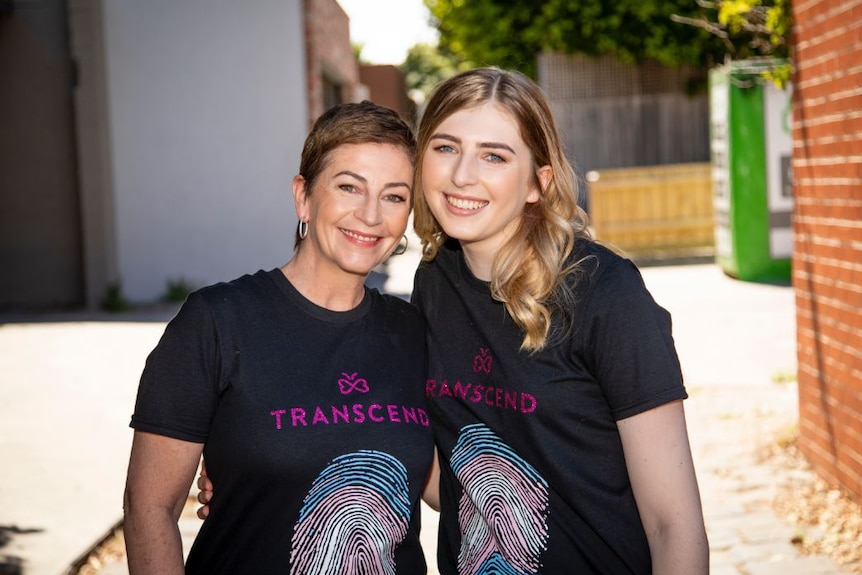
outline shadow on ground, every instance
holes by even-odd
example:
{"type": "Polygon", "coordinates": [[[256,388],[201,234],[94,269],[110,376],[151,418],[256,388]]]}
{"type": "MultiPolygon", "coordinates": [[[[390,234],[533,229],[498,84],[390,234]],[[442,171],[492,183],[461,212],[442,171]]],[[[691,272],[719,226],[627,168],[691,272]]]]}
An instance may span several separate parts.
{"type": "Polygon", "coordinates": [[[181,303],[157,303],[137,306],[128,311],[118,312],[79,310],[60,310],[54,309],[12,310],[8,309],[0,310],[0,327],[5,324],[100,322],[166,322],[174,316],[180,307],[181,303]]]}
{"type": "MultiPolygon", "coordinates": [[[[175,316],[183,302],[157,302],[148,304],[138,305],[127,311],[117,312],[111,312],[98,310],[92,311],[77,309],[52,309],[36,310],[0,309],[0,327],[5,324],[52,323],[97,322],[148,322],[165,323],[175,316]]],[[[384,264],[379,271],[375,270],[370,273],[365,285],[375,288],[382,293],[389,293],[384,288],[390,276],[384,264]]],[[[390,293],[392,295],[409,301],[410,293],[390,293]]],[[[6,575],[1,570],[0,575],[6,575]]]]}
{"type": "Polygon", "coordinates": [[[41,529],[25,529],[15,526],[6,526],[0,525],[0,575],[21,575],[24,573],[23,566],[23,561],[18,557],[2,554],[2,548],[9,544],[16,535],[35,533],[41,532],[41,529]]]}

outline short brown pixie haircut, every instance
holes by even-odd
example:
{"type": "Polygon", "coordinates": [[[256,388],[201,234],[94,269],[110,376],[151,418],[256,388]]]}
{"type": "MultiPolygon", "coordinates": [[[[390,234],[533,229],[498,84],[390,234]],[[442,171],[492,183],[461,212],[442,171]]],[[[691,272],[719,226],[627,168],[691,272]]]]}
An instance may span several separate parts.
{"type": "Polygon", "coordinates": [[[299,173],[305,180],[307,188],[312,188],[315,180],[325,167],[331,152],[343,144],[362,144],[367,143],[390,144],[403,149],[409,157],[411,162],[415,161],[416,144],[412,130],[393,110],[368,101],[357,103],[346,103],[337,105],[329,109],[316,120],[305,141],[300,164],[299,173]]]}

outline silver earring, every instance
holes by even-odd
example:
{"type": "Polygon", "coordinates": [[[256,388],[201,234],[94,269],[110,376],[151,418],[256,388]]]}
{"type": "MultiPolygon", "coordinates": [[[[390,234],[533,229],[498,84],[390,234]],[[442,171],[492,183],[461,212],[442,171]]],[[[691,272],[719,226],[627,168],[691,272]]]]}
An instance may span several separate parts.
{"type": "Polygon", "coordinates": [[[403,243],[399,242],[395,249],[392,251],[393,255],[401,255],[406,252],[409,245],[409,240],[406,235],[402,236],[403,243]]]}
{"type": "Polygon", "coordinates": [[[298,224],[298,235],[300,239],[305,239],[308,234],[308,222],[304,220],[300,220],[298,224]]]}

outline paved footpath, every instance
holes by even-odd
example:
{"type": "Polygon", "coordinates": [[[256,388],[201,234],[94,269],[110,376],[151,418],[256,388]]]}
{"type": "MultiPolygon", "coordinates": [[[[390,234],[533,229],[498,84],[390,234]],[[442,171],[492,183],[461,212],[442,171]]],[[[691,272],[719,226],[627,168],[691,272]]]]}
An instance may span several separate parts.
{"type": "MultiPolygon", "coordinates": [[[[0,575],[64,575],[69,566],[120,521],[122,492],[131,437],[128,426],[138,379],[144,360],[176,308],[168,307],[110,316],[71,314],[33,318],[0,317],[0,575]]],[[[714,263],[693,265],[643,268],[644,279],[657,301],[674,314],[674,333],[690,395],[686,409],[710,541],[713,575],[837,575],[845,572],[825,556],[800,556],[790,542],[798,527],[784,524],[771,509],[777,486],[791,471],[772,468],[757,457],[762,448],[793,431],[797,418],[795,383],[775,383],[775,376],[796,373],[794,299],[791,287],[740,282],[726,277],[714,263]]],[[[391,268],[387,291],[408,293],[415,261],[406,256],[401,262],[402,270],[391,268]]],[[[427,512],[424,544],[433,550],[435,515],[427,512]]],[[[126,575],[125,563],[110,563],[100,571],[100,575],[126,575]]],[[[183,525],[187,545],[195,534],[198,521],[190,516],[183,525]]]]}

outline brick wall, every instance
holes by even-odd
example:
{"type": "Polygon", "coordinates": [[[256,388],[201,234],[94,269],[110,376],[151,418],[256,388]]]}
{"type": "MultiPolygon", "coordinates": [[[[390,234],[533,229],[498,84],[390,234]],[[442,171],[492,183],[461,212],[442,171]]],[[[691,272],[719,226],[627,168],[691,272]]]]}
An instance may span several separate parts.
{"type": "Polygon", "coordinates": [[[795,190],[793,281],[796,294],[798,363],[801,450],[820,476],[862,502],[862,3],[858,0],[801,0],[793,3],[794,27],[794,66],[793,173],[795,190]]]}
{"type": "Polygon", "coordinates": [[[355,101],[359,83],[359,66],[351,48],[349,29],[349,19],[336,0],[304,0],[309,120],[310,125],[326,109],[324,93],[326,89],[326,83],[340,85],[339,100],[343,102],[355,101]]]}
{"type": "Polygon", "coordinates": [[[361,83],[368,88],[368,99],[376,103],[394,110],[406,121],[412,125],[415,117],[416,105],[408,98],[404,75],[395,65],[360,65],[360,71],[359,75],[361,83]]]}

